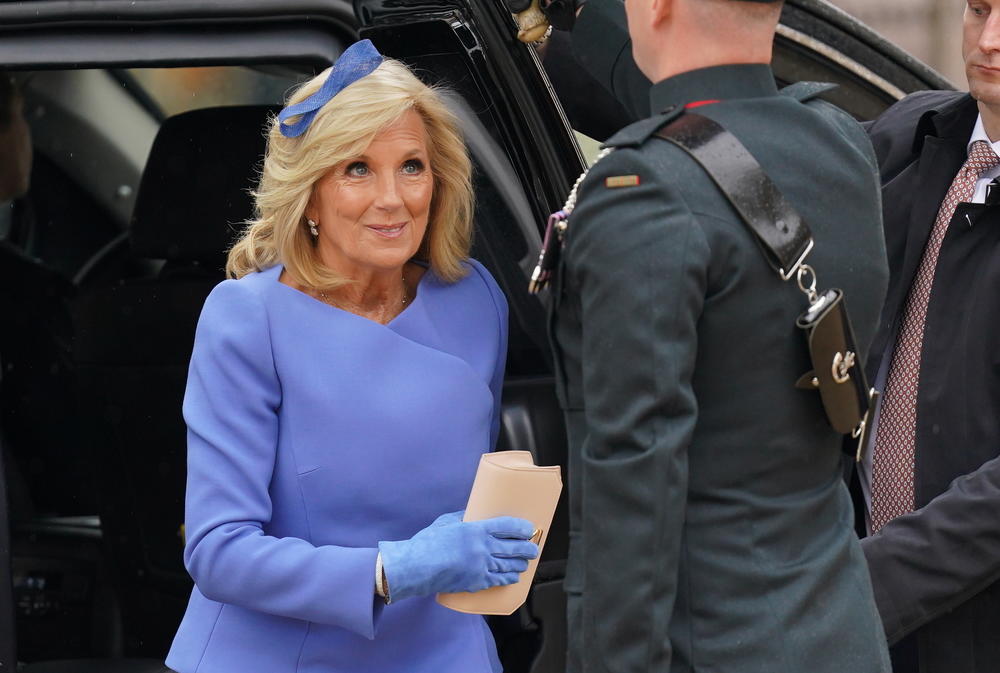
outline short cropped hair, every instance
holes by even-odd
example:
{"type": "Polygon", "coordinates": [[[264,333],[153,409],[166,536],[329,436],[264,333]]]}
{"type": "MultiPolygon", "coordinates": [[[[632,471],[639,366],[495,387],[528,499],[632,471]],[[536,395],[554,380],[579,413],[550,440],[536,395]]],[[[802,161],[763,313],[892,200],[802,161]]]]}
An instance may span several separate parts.
{"type": "MultiPolygon", "coordinates": [[[[446,107],[441,92],[424,84],[402,63],[386,58],[376,70],[342,90],[321,108],[305,132],[300,137],[284,137],[275,118],[271,122],[261,179],[255,194],[255,218],[229,252],[226,273],[235,278],[282,263],[294,281],[318,290],[333,289],[351,281],[321,263],[304,214],[315,183],[337,164],[363,153],[378,133],[400,119],[409,109],[418,112],[427,130],[430,169],[434,180],[428,227],[416,257],[426,261],[438,277],[447,282],[455,282],[465,275],[472,235],[473,193],[471,182],[471,164],[456,116],[446,107]]],[[[329,69],[300,86],[288,97],[287,106],[301,102],[320,88],[329,75],[329,69]]]]}

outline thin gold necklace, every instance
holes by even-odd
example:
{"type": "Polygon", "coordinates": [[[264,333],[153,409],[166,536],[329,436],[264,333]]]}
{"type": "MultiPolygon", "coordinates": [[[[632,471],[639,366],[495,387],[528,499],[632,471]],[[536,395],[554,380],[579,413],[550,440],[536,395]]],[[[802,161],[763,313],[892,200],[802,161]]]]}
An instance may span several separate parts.
{"type": "MultiPolygon", "coordinates": [[[[325,291],[317,290],[317,294],[323,302],[335,307],[345,310],[350,310],[342,304],[331,298],[325,291]]],[[[405,307],[408,301],[408,287],[405,276],[401,276],[402,294],[400,308],[405,307]]],[[[360,309],[360,305],[356,304],[352,304],[355,309],[360,309]]],[[[353,313],[358,311],[349,311],[353,313]]]]}

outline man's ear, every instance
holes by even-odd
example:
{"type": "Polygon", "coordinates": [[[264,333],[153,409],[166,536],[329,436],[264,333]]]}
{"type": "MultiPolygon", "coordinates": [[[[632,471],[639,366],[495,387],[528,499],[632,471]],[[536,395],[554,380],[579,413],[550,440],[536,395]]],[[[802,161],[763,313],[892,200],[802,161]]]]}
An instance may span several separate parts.
{"type": "Polygon", "coordinates": [[[654,27],[660,26],[675,10],[674,6],[676,2],[684,0],[647,0],[650,4],[650,19],[654,27]]]}

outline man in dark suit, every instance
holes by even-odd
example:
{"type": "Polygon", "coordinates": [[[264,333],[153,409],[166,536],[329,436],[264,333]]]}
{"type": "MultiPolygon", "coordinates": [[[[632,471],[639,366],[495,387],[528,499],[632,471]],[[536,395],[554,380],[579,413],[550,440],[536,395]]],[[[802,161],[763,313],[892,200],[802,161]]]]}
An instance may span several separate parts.
{"type": "Polygon", "coordinates": [[[883,191],[885,233],[890,265],[890,285],[868,365],[869,376],[884,393],[868,461],[859,470],[868,536],[863,543],[887,637],[892,644],[896,673],[993,673],[1000,670],[1000,400],[1000,343],[996,331],[1000,322],[1000,207],[989,186],[1000,170],[1000,68],[1000,0],[969,0],[965,11],[963,48],[970,93],[922,92],[903,99],[871,124],[868,129],[879,159],[883,191]]]}
{"type": "MultiPolygon", "coordinates": [[[[635,60],[654,84],[649,96],[655,113],[609,139],[613,152],[596,163],[580,187],[578,204],[570,216],[553,294],[556,309],[551,334],[558,361],[557,384],[569,431],[571,546],[567,579],[571,671],[633,673],[714,671],[718,673],[888,673],[889,662],[841,471],[841,438],[828,424],[817,392],[797,390],[793,383],[810,368],[806,343],[794,324],[807,302],[793,283],[783,282],[765,259],[749,230],[701,166],[683,150],[655,135],[674,121],[696,112],[720,124],[740,140],[811,226],[816,245],[809,258],[823,285],[843,288],[849,297],[860,348],[867,353],[887,283],[875,158],[862,128],[834,107],[779,93],[768,63],[781,3],[764,0],[627,0],[635,60]]],[[[603,33],[624,30],[621,14],[603,33]]]]}

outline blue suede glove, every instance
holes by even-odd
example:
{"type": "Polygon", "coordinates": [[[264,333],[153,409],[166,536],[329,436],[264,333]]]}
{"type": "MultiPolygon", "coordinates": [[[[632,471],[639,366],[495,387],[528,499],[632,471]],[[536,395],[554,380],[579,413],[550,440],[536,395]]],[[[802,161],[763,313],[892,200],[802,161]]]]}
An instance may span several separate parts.
{"type": "Polygon", "coordinates": [[[534,534],[534,526],[524,519],[504,517],[472,522],[462,522],[463,512],[453,512],[442,516],[408,540],[379,542],[383,570],[388,584],[390,601],[395,602],[408,597],[428,595],[443,592],[475,592],[492,587],[516,583],[528,566],[528,560],[538,556],[538,546],[527,540],[534,534]]]}

